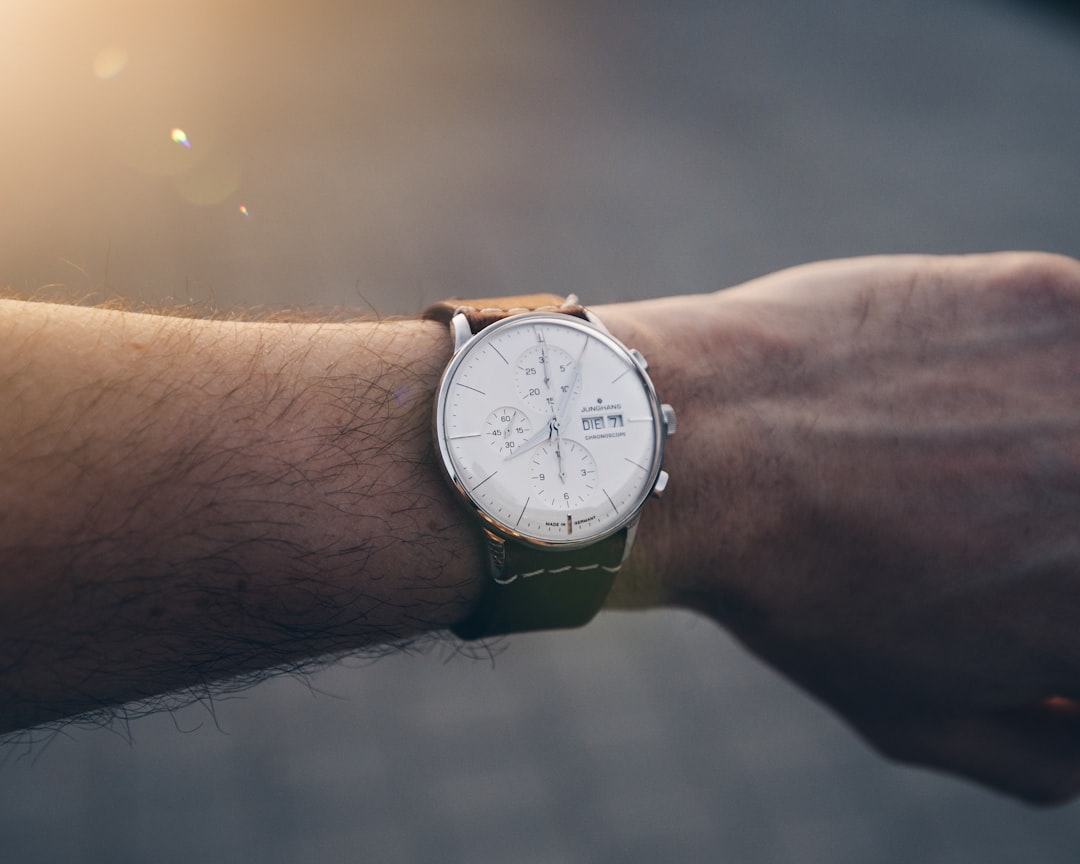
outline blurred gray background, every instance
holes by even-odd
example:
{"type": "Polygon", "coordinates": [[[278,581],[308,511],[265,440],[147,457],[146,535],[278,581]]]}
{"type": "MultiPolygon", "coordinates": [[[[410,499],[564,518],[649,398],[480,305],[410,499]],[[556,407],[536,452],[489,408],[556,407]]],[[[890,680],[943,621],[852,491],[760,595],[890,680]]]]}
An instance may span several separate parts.
{"type": "MultiPolygon", "coordinates": [[[[225,307],[340,306],[407,314],[442,296],[573,290],[590,302],[710,290],[809,259],[879,252],[958,252],[1027,247],[1080,255],[1080,26],[1057,6],[974,0],[648,2],[295,0],[0,0],[0,280],[25,293],[225,307]]],[[[709,621],[675,612],[605,615],[583,632],[510,639],[492,663],[441,651],[336,665],[305,681],[277,678],[242,693],[107,729],[80,729],[0,746],[0,862],[660,862],[1076,862],[1080,847],[1077,807],[1037,812],[966,784],[882,762],[830,715],[746,655],[709,621]]]]}

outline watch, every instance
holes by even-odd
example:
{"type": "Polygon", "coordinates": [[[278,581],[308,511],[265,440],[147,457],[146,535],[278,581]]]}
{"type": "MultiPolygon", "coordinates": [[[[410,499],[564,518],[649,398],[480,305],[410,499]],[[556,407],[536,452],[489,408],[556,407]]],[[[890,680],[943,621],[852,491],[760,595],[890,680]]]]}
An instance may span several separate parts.
{"type": "Polygon", "coordinates": [[[434,408],[434,437],[446,478],[480,523],[488,567],[479,601],[467,618],[451,630],[465,640],[516,632],[582,626],[601,609],[620,567],[629,553],[644,503],[663,492],[669,479],[662,467],[665,439],[675,432],[675,410],[659,401],[640,352],[623,346],[575,296],[536,295],[475,301],[451,300],[429,307],[423,317],[448,323],[454,341],[453,355],[439,383],[434,408]]]}

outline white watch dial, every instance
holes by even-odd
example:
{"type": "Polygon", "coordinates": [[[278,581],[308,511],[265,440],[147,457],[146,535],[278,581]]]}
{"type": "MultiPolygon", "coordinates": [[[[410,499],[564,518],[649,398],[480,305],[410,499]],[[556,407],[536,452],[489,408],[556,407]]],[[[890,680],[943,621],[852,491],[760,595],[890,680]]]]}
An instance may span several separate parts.
{"type": "Polygon", "coordinates": [[[662,451],[662,423],[660,407],[645,371],[621,344],[592,326],[568,316],[535,313],[511,318],[487,328],[467,343],[451,363],[440,387],[435,418],[443,462],[453,481],[489,522],[502,532],[542,544],[582,545],[617,531],[634,517],[657,479],[662,451]]]}

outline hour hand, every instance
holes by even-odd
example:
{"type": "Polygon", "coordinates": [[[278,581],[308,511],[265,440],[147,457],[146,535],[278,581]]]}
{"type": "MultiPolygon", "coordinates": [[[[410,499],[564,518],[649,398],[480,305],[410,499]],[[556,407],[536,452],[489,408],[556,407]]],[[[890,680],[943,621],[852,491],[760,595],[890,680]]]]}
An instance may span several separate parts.
{"type": "Polygon", "coordinates": [[[531,449],[544,441],[548,440],[555,433],[554,422],[554,417],[542,426],[531,436],[518,447],[515,448],[508,458],[512,459],[531,449]]]}

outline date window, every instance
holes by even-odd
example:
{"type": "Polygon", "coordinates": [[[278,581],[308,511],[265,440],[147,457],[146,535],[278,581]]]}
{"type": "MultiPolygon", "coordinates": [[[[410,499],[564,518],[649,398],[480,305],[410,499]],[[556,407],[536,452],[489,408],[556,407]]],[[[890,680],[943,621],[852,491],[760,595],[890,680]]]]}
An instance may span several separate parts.
{"type": "Polygon", "coordinates": [[[584,417],[582,420],[584,431],[588,431],[601,430],[605,428],[605,419],[602,415],[595,417],[584,417]]]}

